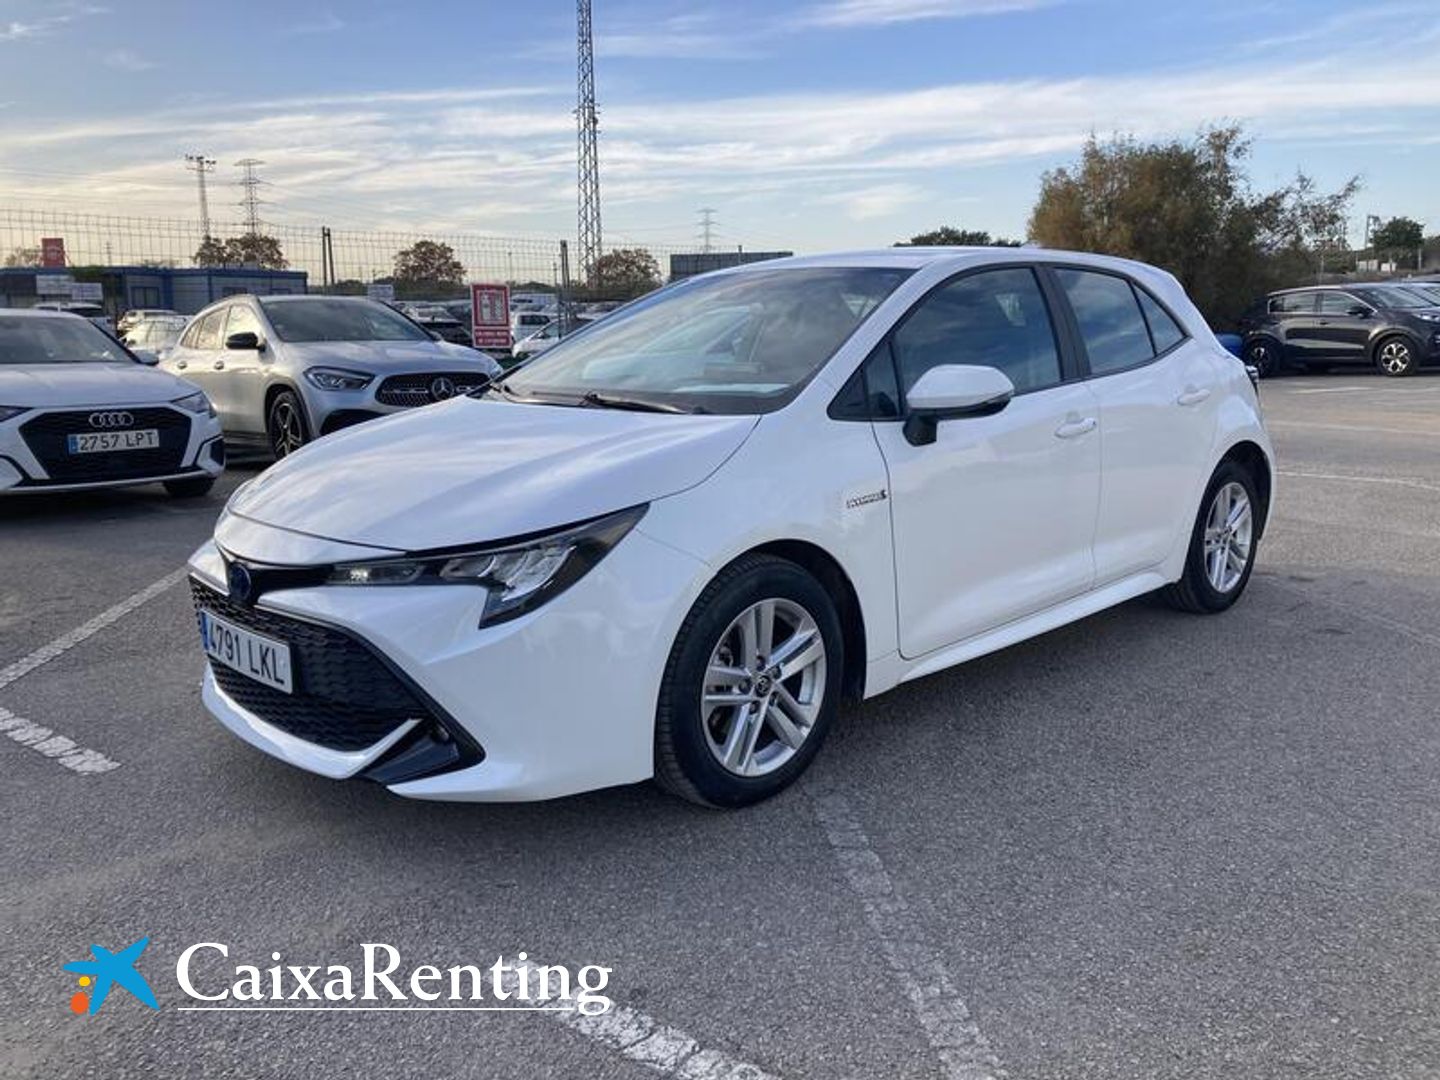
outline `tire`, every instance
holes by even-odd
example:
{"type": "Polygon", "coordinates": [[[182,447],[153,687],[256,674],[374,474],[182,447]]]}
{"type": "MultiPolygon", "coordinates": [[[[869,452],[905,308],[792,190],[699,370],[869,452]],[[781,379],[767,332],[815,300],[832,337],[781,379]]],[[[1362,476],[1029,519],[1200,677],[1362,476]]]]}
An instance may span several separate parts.
{"type": "Polygon", "coordinates": [[[202,497],[210,492],[215,482],[212,476],[163,481],[163,485],[166,491],[171,497],[188,499],[202,497]]]}
{"type": "Polygon", "coordinates": [[[1414,347],[1405,337],[1393,336],[1384,339],[1377,344],[1375,355],[1376,363],[1383,374],[1392,377],[1403,377],[1413,374],[1419,365],[1414,347]]]}
{"type": "Polygon", "coordinates": [[[1259,538],[1259,503],[1253,478],[1248,469],[1233,461],[1225,461],[1217,468],[1207,487],[1194,523],[1186,555],[1184,572],[1179,581],[1165,588],[1162,593],[1166,601],[1180,610],[1203,614],[1219,613],[1232,606],[1245,590],[1253,570],[1259,538]],[[1215,537],[1212,516],[1217,513],[1222,492],[1231,497],[1237,488],[1243,493],[1248,509],[1243,522],[1229,533],[1229,543],[1215,537]],[[1227,558],[1226,550],[1242,553],[1243,565],[1237,569],[1227,558]],[[1217,563],[1210,558],[1217,552],[1217,543],[1222,545],[1217,563]]]}
{"type": "Polygon", "coordinates": [[[1245,362],[1256,368],[1261,378],[1271,378],[1285,371],[1282,349],[1278,342],[1268,338],[1258,338],[1246,344],[1243,351],[1245,362]]]}
{"type": "Polygon", "coordinates": [[[281,390],[273,399],[267,412],[267,438],[272,454],[279,460],[298,450],[312,439],[302,402],[292,390],[281,390]]]}
{"type": "Polygon", "coordinates": [[[733,808],[753,804],[777,794],[803,773],[819,750],[838,707],[844,664],[842,627],[834,604],[825,588],[797,563],[767,555],[746,555],[726,567],[701,593],[681,626],[666,665],[657,705],[654,766],[656,782],[670,793],[708,807],[733,808]],[[790,657],[806,661],[787,677],[779,665],[748,661],[742,652],[747,643],[763,648],[763,635],[750,620],[770,617],[772,656],[791,648],[790,657]],[[816,641],[821,647],[818,659],[814,658],[816,641]]]}

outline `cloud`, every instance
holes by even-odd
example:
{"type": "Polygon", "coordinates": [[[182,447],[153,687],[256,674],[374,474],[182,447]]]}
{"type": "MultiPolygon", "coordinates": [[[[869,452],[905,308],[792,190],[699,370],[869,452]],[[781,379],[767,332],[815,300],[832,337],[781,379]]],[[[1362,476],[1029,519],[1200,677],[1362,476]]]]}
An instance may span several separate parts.
{"type": "MultiPolygon", "coordinates": [[[[1440,71],[1417,66],[1403,78],[1346,54],[1327,60],[1258,66],[1242,62],[1209,68],[1079,78],[957,82],[899,91],[851,90],[696,99],[617,96],[606,101],[601,122],[601,194],[638,225],[667,205],[673,220],[699,205],[743,205],[773,223],[826,216],[870,223],[939,201],[968,170],[1027,163],[1034,172],[1070,159],[1090,132],[1124,131],[1145,138],[1188,134],[1223,117],[1245,121],[1263,145],[1305,145],[1339,131],[1376,146],[1413,147],[1434,136],[1440,101],[1440,71]]],[[[274,220],[400,229],[425,221],[435,227],[569,233],[574,216],[574,93],[569,86],[533,85],[320,95],[253,102],[219,102],[66,124],[13,121],[0,130],[0,193],[13,205],[92,199],[99,189],[117,212],[173,214],[192,202],[193,178],[181,168],[181,150],[202,150],[222,163],[214,178],[217,207],[240,157],[263,158],[274,220]]]]}
{"type": "Polygon", "coordinates": [[[60,2],[51,6],[52,10],[57,9],[54,13],[23,21],[16,19],[0,23],[0,43],[26,40],[46,37],[81,17],[108,14],[109,8],[93,4],[60,2]]]}
{"type": "Polygon", "coordinates": [[[1031,10],[1052,5],[1057,0],[834,0],[815,5],[802,12],[797,21],[799,25],[840,28],[887,25],[925,20],[966,18],[1031,10]]]}
{"type": "Polygon", "coordinates": [[[103,59],[105,65],[113,69],[130,72],[142,72],[153,68],[157,65],[129,48],[118,48],[107,53],[103,59]]]}

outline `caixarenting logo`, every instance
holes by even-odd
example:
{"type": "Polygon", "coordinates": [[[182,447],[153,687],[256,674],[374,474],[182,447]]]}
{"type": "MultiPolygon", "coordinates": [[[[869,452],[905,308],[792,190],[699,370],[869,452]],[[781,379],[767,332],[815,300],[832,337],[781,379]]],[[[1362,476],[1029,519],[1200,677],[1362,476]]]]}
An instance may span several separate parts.
{"type": "MultiPolygon", "coordinates": [[[[574,970],[562,964],[541,964],[522,951],[484,966],[472,963],[403,965],[400,950],[386,943],[361,943],[359,963],[289,964],[277,950],[269,952],[270,963],[231,963],[230,946],[221,942],[198,942],[182,950],[174,971],[179,990],[192,1002],[177,1007],[179,1011],[452,1011],[475,1012],[526,1011],[563,1012],[594,1016],[610,1011],[614,1001],[605,994],[612,968],[587,964],[574,970]]],[[[71,997],[70,1008],[76,1013],[97,1013],[113,985],[119,984],[152,1009],[160,1008],[156,996],[134,965],[150,939],[143,938],[117,954],[92,944],[94,960],[65,963],[64,970],[80,974],[80,989],[71,997]]]]}

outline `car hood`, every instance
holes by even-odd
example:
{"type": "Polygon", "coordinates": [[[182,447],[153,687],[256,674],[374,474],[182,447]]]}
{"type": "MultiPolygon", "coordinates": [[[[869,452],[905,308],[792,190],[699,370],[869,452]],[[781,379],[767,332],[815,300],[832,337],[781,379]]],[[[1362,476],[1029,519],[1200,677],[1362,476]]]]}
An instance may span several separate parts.
{"type": "Polygon", "coordinates": [[[477,371],[492,374],[499,371],[494,361],[476,350],[446,342],[367,342],[350,342],[286,343],[282,345],[287,356],[301,368],[324,365],[354,368],[381,375],[387,375],[419,370],[477,371]]]}
{"type": "Polygon", "coordinates": [[[744,442],[759,418],[651,414],[607,409],[517,404],[464,397],[398,414],[335,433],[283,459],[233,496],[229,512],[258,522],[327,539],[409,551],[474,544],[547,530],[673,494],[705,480],[744,442]]]}
{"type": "Polygon", "coordinates": [[[24,364],[0,364],[0,405],[46,408],[100,405],[135,405],[169,401],[195,392],[195,386],[171,374],[146,366],[127,361],[115,362],[24,364]]]}

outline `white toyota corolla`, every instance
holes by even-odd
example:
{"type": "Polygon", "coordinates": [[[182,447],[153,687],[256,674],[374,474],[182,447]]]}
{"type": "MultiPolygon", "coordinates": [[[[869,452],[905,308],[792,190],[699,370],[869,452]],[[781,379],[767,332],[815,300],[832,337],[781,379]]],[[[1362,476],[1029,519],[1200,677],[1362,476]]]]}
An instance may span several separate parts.
{"type": "Polygon", "coordinates": [[[88,319],[63,311],[0,310],[0,495],[97,488],[161,482],[174,497],[195,497],[206,493],[224,468],[225,448],[214,409],[198,387],[157,370],[101,330],[88,319]]]}
{"type": "Polygon", "coordinates": [[[842,696],[867,697],[1159,588],[1188,611],[1220,612],[1244,591],[1272,500],[1273,456],[1253,385],[1169,274],[1126,260],[1025,249],[899,249],[769,262],[692,279],[661,291],[578,333],[484,392],[340,433],[290,456],[235,493],[211,541],[192,557],[192,590],[209,665],[202,694],[214,716],[261,750],[328,777],[366,776],[405,796],[469,800],[544,798],[654,777],[671,791],[702,803],[733,807],[768,797],[796,779],[817,753],[842,696]]]}

